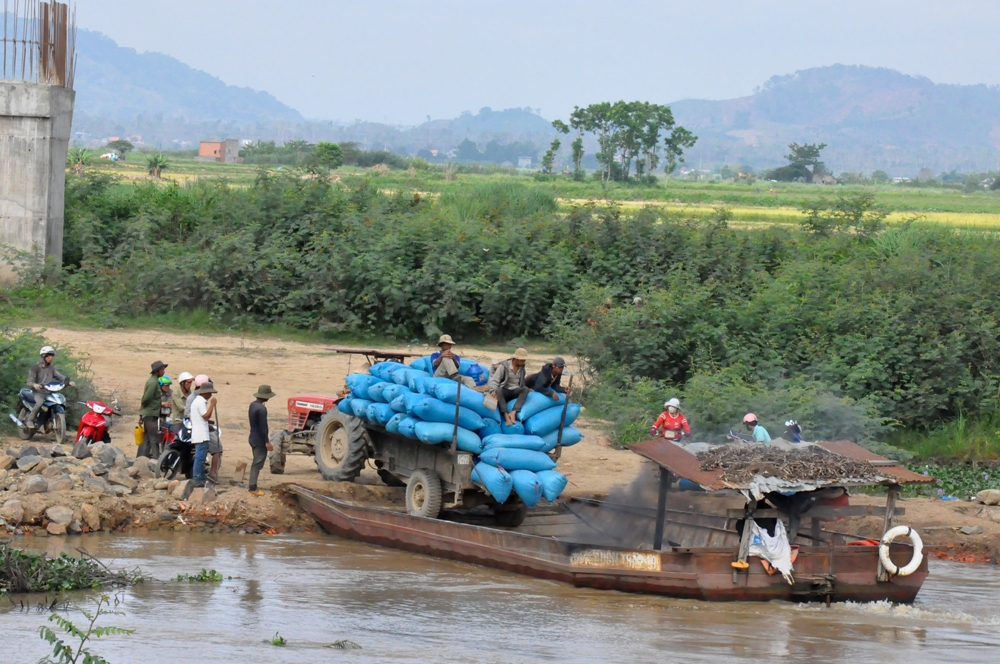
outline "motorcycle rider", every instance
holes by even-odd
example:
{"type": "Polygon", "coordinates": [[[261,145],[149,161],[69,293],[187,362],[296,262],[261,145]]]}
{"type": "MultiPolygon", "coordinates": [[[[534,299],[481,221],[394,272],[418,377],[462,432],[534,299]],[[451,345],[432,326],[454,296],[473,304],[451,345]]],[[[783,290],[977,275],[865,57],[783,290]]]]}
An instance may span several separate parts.
{"type": "Polygon", "coordinates": [[[656,420],[650,434],[655,437],[661,435],[665,438],[674,440],[686,436],[691,437],[691,429],[686,417],[680,412],[680,401],[676,398],[672,398],[664,403],[664,410],[656,420]]]}
{"type": "Polygon", "coordinates": [[[175,435],[183,428],[183,420],[189,416],[189,407],[187,404],[188,398],[193,394],[192,390],[192,386],[194,382],[194,376],[188,372],[181,372],[178,377],[179,390],[173,390],[171,398],[172,405],[171,412],[171,418],[172,420],[171,429],[175,435]]]}
{"type": "Polygon", "coordinates": [[[168,365],[159,360],[151,363],[151,371],[144,388],[139,415],[141,424],[144,430],[144,441],[137,451],[137,456],[156,459],[160,454],[160,433],[159,426],[162,404],[162,393],[159,378],[163,376],[168,365]]]}
{"type": "Polygon", "coordinates": [[[33,391],[34,404],[25,424],[27,428],[31,429],[35,428],[35,420],[49,393],[44,387],[50,383],[57,382],[74,386],[76,384],[57,370],[53,363],[56,351],[52,346],[46,345],[41,348],[39,354],[41,359],[29,369],[27,384],[33,391]]]}

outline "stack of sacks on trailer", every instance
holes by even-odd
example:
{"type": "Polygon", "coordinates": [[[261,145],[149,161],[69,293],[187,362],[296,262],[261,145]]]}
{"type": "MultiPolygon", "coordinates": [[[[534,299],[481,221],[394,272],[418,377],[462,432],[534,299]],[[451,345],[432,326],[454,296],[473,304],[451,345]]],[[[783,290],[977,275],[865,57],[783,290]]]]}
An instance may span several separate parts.
{"type": "MultiPolygon", "coordinates": [[[[567,478],[556,470],[556,462],[547,454],[556,448],[565,407],[565,423],[562,429],[562,446],[571,446],[584,437],[572,424],[582,410],[578,404],[565,405],[565,394],[556,400],[536,392],[530,392],[514,425],[508,426],[498,412],[485,407],[483,393],[464,387],[460,391],[457,382],[443,378],[436,378],[419,366],[430,366],[430,358],[422,358],[408,366],[398,363],[384,362],[372,366],[369,374],[350,374],[346,380],[351,396],[341,401],[338,408],[343,412],[383,426],[389,431],[430,444],[451,444],[455,430],[456,404],[458,408],[458,449],[472,453],[475,457],[471,480],[482,487],[500,503],[505,503],[513,492],[530,508],[543,499],[554,502],[567,485],[567,478]]],[[[488,376],[488,370],[481,366],[482,376],[488,376]]]]}

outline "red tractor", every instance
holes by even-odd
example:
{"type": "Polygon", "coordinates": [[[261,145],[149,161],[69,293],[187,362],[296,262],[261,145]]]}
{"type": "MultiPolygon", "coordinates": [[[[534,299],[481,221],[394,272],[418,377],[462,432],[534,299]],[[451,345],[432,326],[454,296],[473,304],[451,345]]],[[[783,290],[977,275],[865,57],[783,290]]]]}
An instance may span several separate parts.
{"type": "Polygon", "coordinates": [[[271,433],[271,443],[274,449],[270,454],[270,469],[272,474],[283,474],[287,455],[298,453],[314,456],[314,441],[319,424],[326,413],[334,409],[342,397],[334,397],[318,395],[299,395],[291,397],[287,400],[288,418],[288,429],[271,433]]]}

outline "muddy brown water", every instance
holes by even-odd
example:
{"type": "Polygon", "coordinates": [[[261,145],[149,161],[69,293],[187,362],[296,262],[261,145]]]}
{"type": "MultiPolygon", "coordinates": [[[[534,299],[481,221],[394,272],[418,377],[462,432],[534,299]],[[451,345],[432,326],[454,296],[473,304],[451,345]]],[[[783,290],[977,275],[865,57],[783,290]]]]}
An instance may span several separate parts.
{"type": "MultiPolygon", "coordinates": [[[[974,662],[996,661],[1000,647],[1000,571],[995,567],[931,561],[931,575],[913,606],[841,604],[830,607],[777,602],[720,604],[580,589],[475,566],[429,558],[327,536],[253,536],[206,534],[152,534],[148,535],[92,535],[82,538],[24,540],[22,545],[53,554],[79,546],[117,566],[139,566],[151,580],[121,594],[124,617],[109,617],[105,623],[135,629],[135,635],[110,637],[95,644],[93,649],[115,664],[192,661],[292,663],[333,662],[756,662],[783,661],[974,662]],[[205,567],[235,578],[214,585],[171,581],[179,573],[194,574],[205,567]],[[363,650],[343,651],[326,647],[341,638],[357,642],[363,650]],[[289,642],[283,649],[262,642],[277,632],[289,642]]],[[[4,642],[0,662],[35,662],[47,652],[36,632],[49,613],[20,609],[2,601],[0,619],[4,642]]]]}

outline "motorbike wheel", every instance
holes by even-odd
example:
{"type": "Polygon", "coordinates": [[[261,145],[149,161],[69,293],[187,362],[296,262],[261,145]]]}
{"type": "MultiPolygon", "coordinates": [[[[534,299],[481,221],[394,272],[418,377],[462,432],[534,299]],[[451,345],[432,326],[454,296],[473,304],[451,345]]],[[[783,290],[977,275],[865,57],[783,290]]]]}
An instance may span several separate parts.
{"type": "Polygon", "coordinates": [[[159,457],[157,462],[156,477],[162,479],[171,480],[177,477],[181,473],[183,465],[180,453],[174,449],[166,449],[159,457]]]}
{"type": "Polygon", "coordinates": [[[66,419],[64,413],[55,413],[52,423],[52,430],[55,442],[55,443],[60,445],[64,442],[66,434],[66,419]]]}
{"type": "MultiPolygon", "coordinates": [[[[23,440],[31,440],[36,432],[36,430],[18,426],[17,429],[19,438],[23,440]]],[[[19,413],[18,418],[23,422],[27,421],[30,412],[27,408],[22,407],[19,413]]]]}

